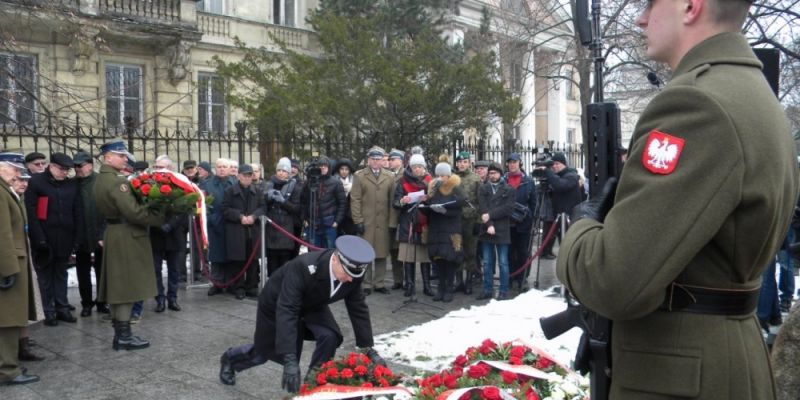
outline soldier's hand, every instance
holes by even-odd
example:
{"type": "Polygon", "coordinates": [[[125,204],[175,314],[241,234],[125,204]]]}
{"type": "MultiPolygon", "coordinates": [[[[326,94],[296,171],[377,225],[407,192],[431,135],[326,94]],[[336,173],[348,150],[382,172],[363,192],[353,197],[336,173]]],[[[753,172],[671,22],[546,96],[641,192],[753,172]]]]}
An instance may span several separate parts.
{"type": "Polygon", "coordinates": [[[16,274],[11,275],[7,276],[0,278],[0,290],[7,290],[12,288],[16,282],[16,274]]]}
{"type": "Polygon", "coordinates": [[[282,378],[282,388],[287,391],[293,393],[298,393],[300,386],[300,370],[296,354],[286,354],[284,357],[284,366],[282,378]]]}
{"type": "Polygon", "coordinates": [[[607,181],[602,190],[598,195],[591,199],[583,202],[574,207],[572,211],[570,223],[574,223],[579,220],[587,218],[595,220],[602,223],[613,205],[617,183],[617,179],[612,177],[607,181]]]}
{"type": "Polygon", "coordinates": [[[386,367],[387,365],[386,361],[377,353],[377,351],[372,348],[368,348],[365,352],[367,356],[373,363],[386,367]]]}

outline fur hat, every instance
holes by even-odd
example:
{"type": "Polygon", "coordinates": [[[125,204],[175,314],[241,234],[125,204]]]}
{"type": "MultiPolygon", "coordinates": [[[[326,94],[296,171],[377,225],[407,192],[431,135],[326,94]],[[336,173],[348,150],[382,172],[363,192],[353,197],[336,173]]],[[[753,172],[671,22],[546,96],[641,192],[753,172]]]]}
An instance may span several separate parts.
{"type": "Polygon", "coordinates": [[[280,171],[281,170],[291,173],[292,169],[292,165],[290,160],[286,157],[282,157],[278,162],[276,166],[276,171],[280,171]]]}

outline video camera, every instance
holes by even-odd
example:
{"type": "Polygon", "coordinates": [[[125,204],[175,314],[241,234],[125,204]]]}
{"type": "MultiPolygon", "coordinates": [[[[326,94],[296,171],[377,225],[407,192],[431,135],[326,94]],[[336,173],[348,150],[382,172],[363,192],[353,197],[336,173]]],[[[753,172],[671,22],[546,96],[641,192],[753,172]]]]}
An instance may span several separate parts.
{"type": "Polygon", "coordinates": [[[547,178],[546,171],[542,169],[537,168],[542,167],[549,168],[553,166],[554,162],[551,157],[551,155],[547,153],[537,155],[536,160],[532,164],[533,168],[532,173],[533,178],[540,180],[546,180],[547,178]]]}
{"type": "Polygon", "coordinates": [[[306,166],[304,172],[306,178],[312,185],[318,182],[322,175],[321,167],[322,163],[318,157],[313,157],[306,166]]]}

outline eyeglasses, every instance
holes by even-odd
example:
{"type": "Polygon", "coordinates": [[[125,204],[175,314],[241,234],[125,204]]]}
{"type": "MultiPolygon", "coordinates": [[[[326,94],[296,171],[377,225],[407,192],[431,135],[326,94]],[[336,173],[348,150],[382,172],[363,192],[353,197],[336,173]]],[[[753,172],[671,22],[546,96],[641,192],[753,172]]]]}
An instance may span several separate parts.
{"type": "Polygon", "coordinates": [[[44,166],[48,163],[44,161],[39,161],[37,162],[32,162],[31,164],[35,165],[36,166],[44,166]]]}
{"type": "Polygon", "coordinates": [[[56,164],[54,164],[58,169],[64,172],[68,172],[73,168],[61,166],[56,164]]]}

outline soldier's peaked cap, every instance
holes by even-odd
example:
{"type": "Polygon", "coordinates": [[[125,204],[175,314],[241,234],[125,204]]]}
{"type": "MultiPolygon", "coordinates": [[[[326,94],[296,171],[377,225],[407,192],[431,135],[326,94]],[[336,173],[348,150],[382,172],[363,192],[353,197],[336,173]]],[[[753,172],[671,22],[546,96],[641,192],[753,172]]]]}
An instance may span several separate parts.
{"type": "Polygon", "coordinates": [[[338,256],[345,272],[354,278],[360,278],[365,274],[366,270],[375,259],[375,252],[371,245],[361,237],[350,235],[345,235],[336,239],[335,244],[338,256]]]}
{"type": "Polygon", "coordinates": [[[18,169],[23,170],[26,168],[24,164],[24,157],[22,153],[15,151],[3,150],[0,154],[0,161],[8,164],[18,169]]]}
{"type": "Polygon", "coordinates": [[[130,158],[133,158],[133,156],[128,150],[125,144],[125,141],[121,139],[115,139],[105,143],[100,146],[100,153],[104,154],[108,152],[125,155],[130,158]]]}

